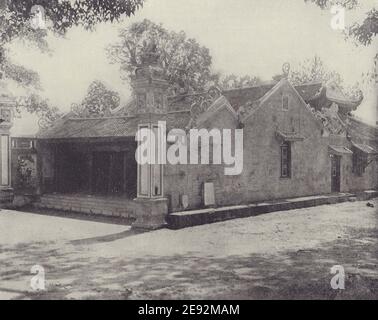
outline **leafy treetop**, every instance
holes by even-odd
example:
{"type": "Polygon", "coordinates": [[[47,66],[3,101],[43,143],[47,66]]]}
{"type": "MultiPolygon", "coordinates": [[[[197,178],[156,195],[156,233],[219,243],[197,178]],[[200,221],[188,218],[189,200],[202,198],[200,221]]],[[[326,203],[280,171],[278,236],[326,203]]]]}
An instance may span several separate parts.
{"type": "MultiPolygon", "coordinates": [[[[123,17],[133,15],[143,4],[144,0],[0,0],[0,76],[13,81],[22,86],[28,88],[33,87],[36,89],[40,89],[39,77],[37,73],[22,66],[14,64],[10,58],[5,46],[15,39],[21,39],[37,45],[42,51],[49,50],[45,38],[49,30],[59,35],[64,35],[72,26],[81,26],[91,31],[99,22],[118,21],[123,17]],[[32,6],[39,5],[43,7],[47,22],[46,29],[36,28],[31,24],[32,12],[32,6]]],[[[50,106],[48,101],[33,93],[28,96],[18,99],[17,110],[23,108],[32,113],[36,113],[40,116],[45,118],[49,121],[55,119],[59,113],[57,108],[50,106]]]]}
{"type": "Polygon", "coordinates": [[[86,96],[78,107],[81,113],[83,113],[89,116],[94,115],[104,116],[109,115],[111,111],[116,109],[120,104],[120,97],[118,93],[107,88],[104,83],[98,80],[95,80],[89,85],[86,96]]]}

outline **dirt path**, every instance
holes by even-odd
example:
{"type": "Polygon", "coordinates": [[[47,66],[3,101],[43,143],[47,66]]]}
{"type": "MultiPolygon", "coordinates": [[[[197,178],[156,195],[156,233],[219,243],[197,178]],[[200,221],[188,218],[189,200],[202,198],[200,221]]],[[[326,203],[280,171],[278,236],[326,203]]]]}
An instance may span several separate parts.
{"type": "Polygon", "coordinates": [[[367,207],[365,202],[354,202],[272,213],[259,216],[174,231],[165,229],[146,233],[136,233],[126,226],[84,221],[9,211],[0,211],[0,298],[35,299],[101,299],[105,298],[122,299],[236,299],[297,298],[312,299],[363,298],[378,299],[378,238],[377,217],[378,199],[374,199],[375,208],[367,207]],[[37,263],[45,268],[47,290],[43,292],[33,292],[30,287],[30,268],[37,263]],[[330,285],[331,276],[330,269],[333,265],[343,265],[346,275],[345,290],[333,290],[330,285]]]}

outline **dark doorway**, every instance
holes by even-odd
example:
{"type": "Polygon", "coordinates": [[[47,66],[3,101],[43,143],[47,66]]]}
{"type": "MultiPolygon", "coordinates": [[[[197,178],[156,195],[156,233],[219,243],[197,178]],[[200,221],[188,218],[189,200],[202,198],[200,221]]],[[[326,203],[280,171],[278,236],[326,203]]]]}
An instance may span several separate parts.
{"type": "Polygon", "coordinates": [[[124,192],[124,188],[123,184],[124,180],[124,169],[125,171],[124,164],[124,152],[115,152],[110,154],[110,164],[109,172],[110,170],[109,177],[109,184],[108,189],[110,193],[115,194],[119,194],[124,192]]]}
{"type": "Polygon", "coordinates": [[[105,194],[109,192],[110,172],[110,165],[111,153],[107,152],[94,152],[93,157],[92,186],[92,190],[94,193],[105,194]]]}
{"type": "Polygon", "coordinates": [[[88,178],[88,169],[86,163],[86,159],[85,154],[75,152],[65,146],[63,146],[56,151],[56,186],[53,191],[64,193],[80,192],[85,189],[86,181],[88,178]]]}
{"type": "Polygon", "coordinates": [[[115,195],[120,194],[124,194],[130,198],[135,197],[136,195],[137,171],[136,163],[133,152],[94,152],[93,155],[92,180],[92,192],[95,194],[111,194],[115,195]]]}
{"type": "Polygon", "coordinates": [[[124,191],[126,195],[130,198],[135,198],[137,195],[137,163],[135,159],[135,151],[131,152],[126,152],[124,158],[124,191]]]}
{"type": "Polygon", "coordinates": [[[340,192],[340,156],[333,155],[331,159],[331,191],[334,192],[340,192]]]}

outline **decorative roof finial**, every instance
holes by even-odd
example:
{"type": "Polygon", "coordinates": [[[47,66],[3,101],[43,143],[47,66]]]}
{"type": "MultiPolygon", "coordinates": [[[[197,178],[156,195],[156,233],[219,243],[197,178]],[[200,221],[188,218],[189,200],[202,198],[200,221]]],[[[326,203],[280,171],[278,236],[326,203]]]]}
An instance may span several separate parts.
{"type": "Polygon", "coordinates": [[[290,69],[290,64],[289,62],[285,62],[282,67],[282,69],[284,77],[285,78],[287,79],[289,75],[290,69]]]}
{"type": "Polygon", "coordinates": [[[141,56],[141,61],[142,65],[154,65],[158,64],[159,56],[160,56],[158,51],[156,42],[155,38],[151,38],[149,41],[145,40],[144,40],[143,44],[144,50],[143,54],[141,56]]]}

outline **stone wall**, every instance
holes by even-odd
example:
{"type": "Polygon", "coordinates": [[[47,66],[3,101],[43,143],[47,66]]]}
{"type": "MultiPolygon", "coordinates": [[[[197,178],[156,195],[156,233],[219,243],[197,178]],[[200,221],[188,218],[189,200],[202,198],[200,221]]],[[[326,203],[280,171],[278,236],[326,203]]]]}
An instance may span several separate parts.
{"type": "Polygon", "coordinates": [[[136,205],[133,200],[118,198],[104,197],[84,195],[75,195],[53,194],[46,194],[40,197],[40,201],[36,202],[35,206],[39,208],[50,209],[65,211],[76,212],[88,214],[112,216],[127,218],[135,217],[135,211],[136,205]]]}

